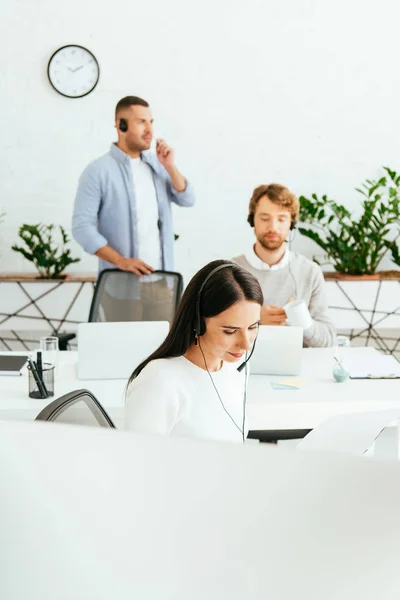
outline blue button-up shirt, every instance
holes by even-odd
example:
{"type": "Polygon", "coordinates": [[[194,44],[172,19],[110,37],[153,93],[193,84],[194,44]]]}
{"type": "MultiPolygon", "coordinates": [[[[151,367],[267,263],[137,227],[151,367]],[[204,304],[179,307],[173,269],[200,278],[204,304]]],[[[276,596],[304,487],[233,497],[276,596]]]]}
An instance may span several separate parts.
{"type": "MultiPolygon", "coordinates": [[[[89,164],[80,178],[74,206],[72,222],[72,233],[75,240],[90,254],[94,254],[102,247],[108,244],[123,256],[131,258],[141,258],[138,243],[138,219],[135,193],[129,157],[113,143],[110,152],[89,164]]],[[[193,187],[186,180],[186,189],[180,193],[173,188],[169,175],[153,153],[145,151],[140,157],[151,167],[157,197],[162,258],[162,269],[173,270],[173,237],[171,201],[180,206],[193,206],[195,202],[193,187]]],[[[100,259],[99,271],[116,266],[100,259]]]]}

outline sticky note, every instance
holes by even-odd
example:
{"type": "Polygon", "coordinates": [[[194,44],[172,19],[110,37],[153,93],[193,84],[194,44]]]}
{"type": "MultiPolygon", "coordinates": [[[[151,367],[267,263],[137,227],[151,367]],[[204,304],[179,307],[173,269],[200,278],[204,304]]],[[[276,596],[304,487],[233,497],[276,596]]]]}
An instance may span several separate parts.
{"type": "Polygon", "coordinates": [[[281,386],[282,385],[290,387],[294,387],[298,389],[306,385],[306,381],[302,379],[293,377],[294,378],[283,379],[285,380],[281,380],[278,382],[281,386]]]}
{"type": "Polygon", "coordinates": [[[280,383],[275,382],[271,382],[271,385],[272,389],[277,390],[296,390],[300,389],[300,388],[293,386],[283,385],[280,383]]]}

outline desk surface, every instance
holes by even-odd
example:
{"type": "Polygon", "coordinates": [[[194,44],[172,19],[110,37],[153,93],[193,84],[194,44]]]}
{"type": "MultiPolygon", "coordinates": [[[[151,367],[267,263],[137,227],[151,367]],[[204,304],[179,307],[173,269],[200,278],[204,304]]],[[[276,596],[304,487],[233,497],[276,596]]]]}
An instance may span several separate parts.
{"type": "MultiPolygon", "coordinates": [[[[304,429],[313,428],[328,418],[336,414],[400,408],[400,379],[374,380],[348,380],[342,383],[335,382],[332,375],[334,363],[332,348],[315,349],[303,349],[302,371],[298,378],[303,380],[304,384],[297,390],[274,390],[271,386],[272,381],[277,382],[290,378],[279,376],[251,376],[249,382],[247,416],[250,429],[266,430],[273,429],[304,429]]],[[[378,352],[372,348],[350,348],[343,351],[345,362],[345,353],[360,356],[370,356],[378,352]]]]}
{"type": "MultiPolygon", "coordinates": [[[[124,396],[126,380],[79,380],[77,376],[77,367],[78,353],[74,351],[59,352],[59,367],[55,382],[55,397],[48,399],[31,399],[28,395],[28,372],[25,368],[21,376],[0,376],[0,419],[34,419],[41,410],[54,399],[74,390],[81,389],[87,389],[91,391],[116,421],[121,427],[124,416],[124,396]]],[[[0,354],[26,354],[26,352],[1,352],[0,354]]]]}
{"type": "MultiPolygon", "coordinates": [[[[335,414],[394,408],[400,408],[400,380],[349,380],[343,383],[337,383],[332,379],[333,356],[333,348],[325,349],[304,349],[302,370],[299,376],[304,383],[299,390],[273,390],[270,382],[278,382],[288,378],[284,376],[269,376],[251,375],[248,389],[247,422],[251,430],[293,429],[312,428],[335,414]]],[[[92,391],[119,427],[123,423],[125,380],[77,380],[77,352],[60,352],[59,374],[56,378],[55,387],[55,398],[76,389],[86,388],[92,391]]],[[[26,371],[20,377],[0,376],[0,419],[33,419],[51,400],[35,400],[28,397],[28,375],[26,371]]],[[[352,354],[365,355],[377,352],[371,348],[352,348],[347,350],[352,354]]]]}

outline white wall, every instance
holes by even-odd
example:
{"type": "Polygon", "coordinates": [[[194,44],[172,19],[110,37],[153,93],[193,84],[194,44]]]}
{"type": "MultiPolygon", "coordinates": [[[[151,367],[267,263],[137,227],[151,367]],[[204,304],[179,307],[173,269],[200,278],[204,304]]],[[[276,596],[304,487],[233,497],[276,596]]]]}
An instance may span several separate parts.
{"type": "MultiPolygon", "coordinates": [[[[175,147],[178,167],[196,185],[197,207],[175,210],[175,231],[181,235],[176,245],[176,267],[187,278],[207,260],[239,254],[253,238],[246,220],[248,200],[255,185],[276,181],[289,185],[297,194],[326,193],[351,207],[358,205],[358,194],[352,190],[364,177],[378,177],[380,164],[400,169],[398,47],[399,4],[386,0],[339,0],[335,3],[312,0],[246,0],[204,0],[200,4],[181,0],[121,1],[117,3],[47,0],[4,0],[0,7],[1,94],[0,207],[7,212],[6,222],[0,226],[0,271],[31,270],[30,264],[9,249],[22,222],[61,223],[69,228],[77,179],[88,162],[107,151],[115,136],[113,113],[116,102],[124,95],[137,93],[150,101],[156,121],[156,132],[175,147]],[[65,99],[51,88],[46,73],[48,59],[57,48],[70,42],[87,46],[100,62],[100,82],[93,93],[82,99],[65,99]]],[[[73,251],[84,259],[71,270],[94,271],[98,263],[73,244],[73,251]]],[[[293,245],[311,255],[320,249],[298,235],[293,245]]]]}

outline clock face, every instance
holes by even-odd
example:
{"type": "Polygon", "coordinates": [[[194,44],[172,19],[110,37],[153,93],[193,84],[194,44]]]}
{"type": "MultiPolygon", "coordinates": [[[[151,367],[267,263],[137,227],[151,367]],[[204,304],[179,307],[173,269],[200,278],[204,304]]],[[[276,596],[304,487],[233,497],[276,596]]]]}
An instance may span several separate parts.
{"type": "Polygon", "coordinates": [[[64,96],[72,98],[79,98],[88,94],[94,89],[98,82],[100,73],[98,62],[92,53],[84,47],[76,45],[68,45],[57,50],[52,56],[49,61],[47,70],[50,83],[57,92],[64,96]]]}

